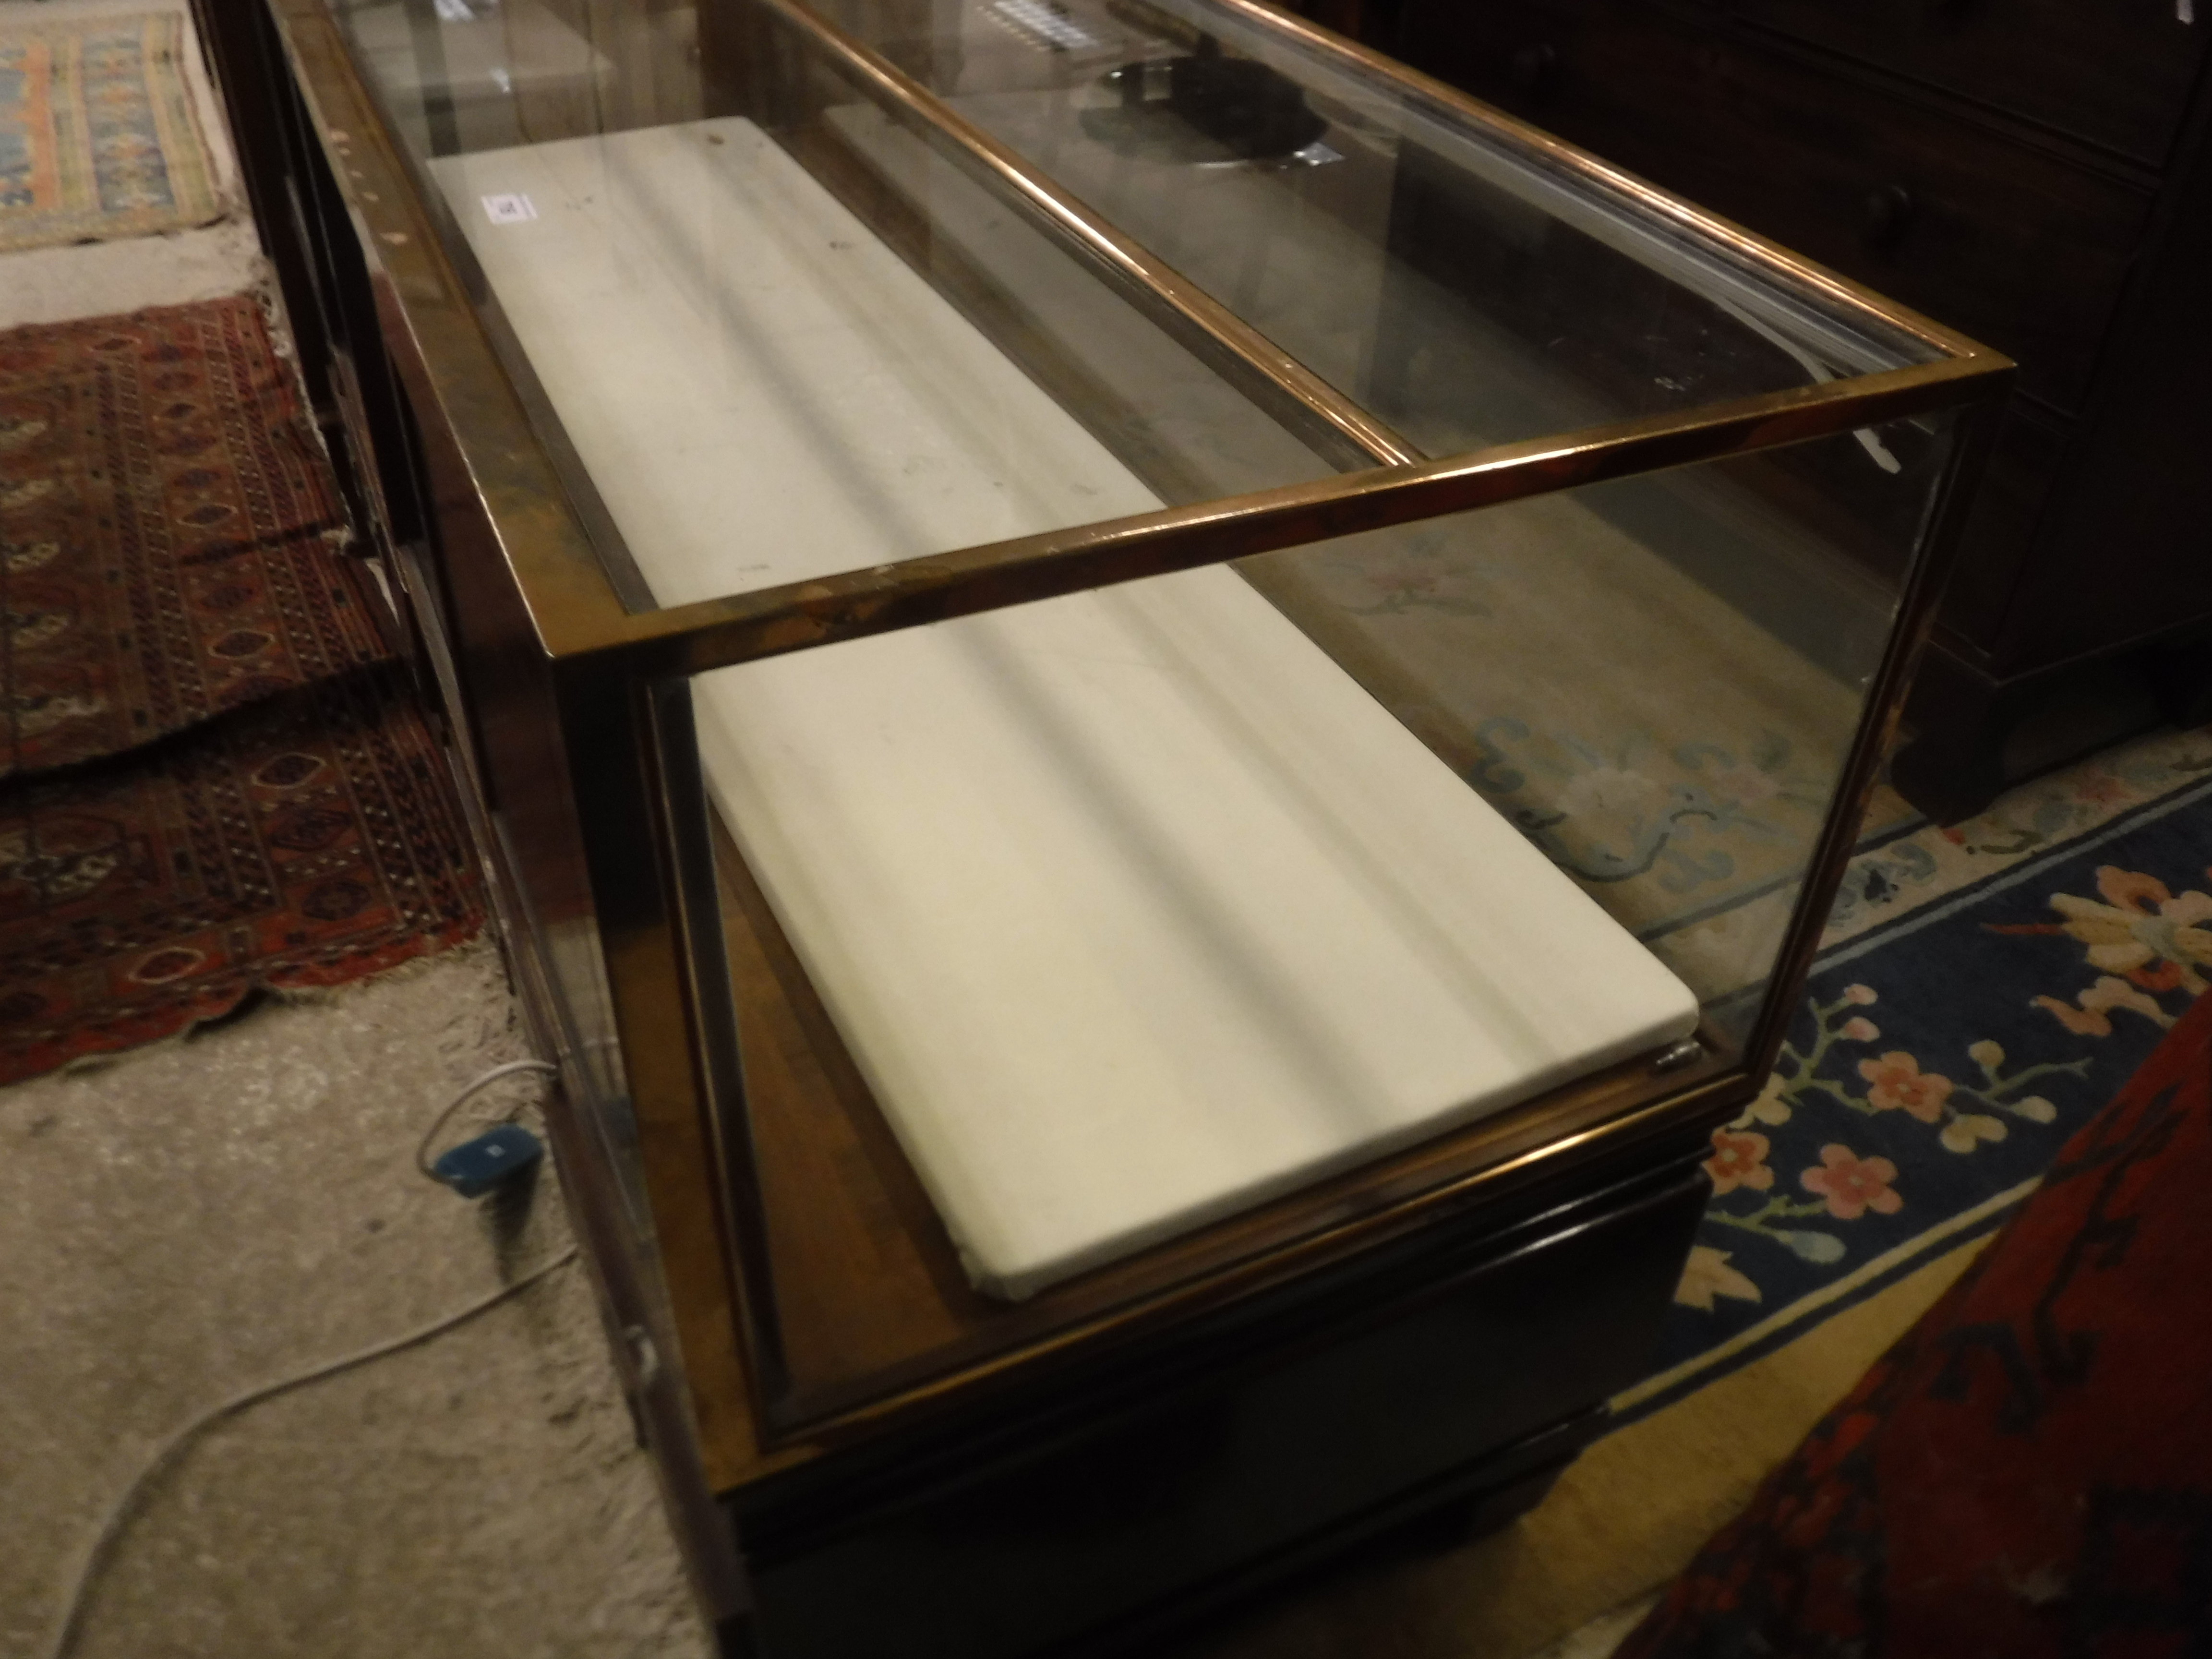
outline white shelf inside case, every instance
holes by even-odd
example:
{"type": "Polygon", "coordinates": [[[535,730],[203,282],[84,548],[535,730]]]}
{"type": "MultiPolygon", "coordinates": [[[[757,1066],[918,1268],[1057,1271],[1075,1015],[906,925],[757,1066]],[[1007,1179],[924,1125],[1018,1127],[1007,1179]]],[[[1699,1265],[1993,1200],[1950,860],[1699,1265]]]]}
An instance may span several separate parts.
{"type": "MultiPolygon", "coordinates": [[[[1013,1298],[1691,1033],[1698,1015],[1692,994],[1234,572],[1213,567],[719,672],[695,682],[702,755],[712,793],[981,1289],[1013,1298]]],[[[657,597],[670,604],[1157,506],[1140,483],[755,128],[726,120],[444,159],[434,164],[510,324],[657,597]],[[535,218],[495,224],[483,198],[528,195],[535,218]]]]}

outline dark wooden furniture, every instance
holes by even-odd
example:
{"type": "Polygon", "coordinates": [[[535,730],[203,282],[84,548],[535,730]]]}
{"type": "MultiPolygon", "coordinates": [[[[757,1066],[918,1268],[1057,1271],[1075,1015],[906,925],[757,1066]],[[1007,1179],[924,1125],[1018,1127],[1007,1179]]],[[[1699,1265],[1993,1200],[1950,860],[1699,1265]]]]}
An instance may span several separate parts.
{"type": "Polygon", "coordinates": [[[1897,757],[1895,781],[1917,805],[1945,821],[1977,811],[2007,784],[2154,721],[2212,719],[2212,85],[2204,71],[2212,16],[2186,22],[2172,0],[1310,0],[1306,14],[2000,348],[2022,365],[1981,499],[1906,717],[1917,738],[1897,757]]]}
{"type": "MultiPolygon", "coordinates": [[[[1708,1133],[1756,1090],[1802,975],[1966,497],[1981,410],[2008,368],[1979,348],[1802,270],[1777,250],[1695,227],[1740,270],[1911,349],[1865,393],[1843,381],[1643,411],[1572,446],[1500,446],[1463,465],[1357,471],[1228,502],[1222,519],[1170,513],[1127,539],[1067,532],[823,581],[659,613],[626,607],[605,515],[436,189],[322,0],[208,3],[205,15],[312,392],[424,680],[443,705],[524,1004],[564,1084],[551,1123],[568,1194],[599,1280],[616,1362],[656,1460],[699,1595],[728,1651],[837,1659],[1141,1650],[1166,1626],[1439,1508],[1492,1523],[1533,1503],[1600,1425],[1602,1401],[1637,1376],[1703,1206],[1708,1133]],[[975,1292],[773,914],[704,804],[685,677],[745,658],[777,629],[859,634],[955,609],[984,574],[1001,584],[989,603],[1075,589],[1168,567],[1301,539],[1380,522],[1415,489],[1462,507],[1657,465],[1762,465],[1764,446],[1917,417],[1962,438],[1922,475],[1940,510],[1904,583],[1798,902],[1754,1012],[1717,1007],[1696,1044],[1633,1060],[1010,1304],[975,1292]]],[[[1314,400],[1310,441],[1388,463],[1382,439],[1314,400]]],[[[606,38],[674,9],[592,3],[606,38]]],[[[1299,416],[1263,361],[1241,372],[1299,416]]],[[[1287,27],[1255,8],[1231,9],[1244,27],[1287,27]]]]}

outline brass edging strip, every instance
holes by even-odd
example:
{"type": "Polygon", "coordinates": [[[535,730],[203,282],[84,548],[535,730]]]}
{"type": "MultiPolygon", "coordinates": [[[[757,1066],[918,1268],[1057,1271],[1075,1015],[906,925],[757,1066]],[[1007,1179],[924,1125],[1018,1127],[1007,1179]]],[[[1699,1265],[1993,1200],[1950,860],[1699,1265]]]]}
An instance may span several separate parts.
{"type": "Polygon", "coordinates": [[[454,270],[427,209],[416,201],[417,181],[394,147],[376,100],[362,83],[339,31],[320,0],[266,0],[279,44],[356,233],[373,283],[388,294],[406,334],[386,347],[413,355],[420,386],[431,391],[481,507],[543,639],[551,617],[561,634],[606,635],[629,613],[613,587],[507,373],[493,349],[467,285],[454,270]]]}
{"type": "MultiPolygon", "coordinates": [[[[1920,556],[1897,601],[1898,623],[1863,696],[1860,730],[1837,782],[1830,817],[1806,865],[1807,876],[1792,921],[1778,953],[1769,982],[1802,984],[1812,969],[1829,912],[1850,863],[1852,845],[1904,714],[1905,695],[1936,624],[1938,603],[1962,554],[1974,489],[1996,445],[2001,409],[1987,403],[1969,409],[1960,420],[1954,455],[1924,527],[1920,556]]],[[[1747,1054],[1763,1073],[1773,1066],[1796,1010],[1777,1000],[1767,1006],[1750,1036],[1747,1054]]]]}
{"type": "Polygon", "coordinates": [[[1991,394],[2011,374],[2005,359],[1942,362],[1748,398],[1691,414],[1655,416],[1414,465],[1382,468],[1029,536],[627,617],[614,640],[600,631],[550,645],[563,658],[613,654],[639,677],[690,674],[862,637],[1665,468],[1747,453],[1867,426],[1991,394]]]}
{"type": "Polygon", "coordinates": [[[1161,261],[884,58],[796,0],[754,0],[761,8],[807,36],[860,83],[860,88],[1002,200],[1021,211],[1267,411],[1337,465],[1401,465],[1424,459],[1422,452],[1186,277],[1161,261]]]}

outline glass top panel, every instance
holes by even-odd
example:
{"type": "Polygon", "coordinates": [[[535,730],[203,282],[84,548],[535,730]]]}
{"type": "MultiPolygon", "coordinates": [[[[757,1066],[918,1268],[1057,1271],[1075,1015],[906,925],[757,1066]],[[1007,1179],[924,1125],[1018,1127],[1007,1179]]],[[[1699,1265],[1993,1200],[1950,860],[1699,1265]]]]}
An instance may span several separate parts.
{"type": "Polygon", "coordinates": [[[679,603],[1427,454],[1438,455],[1926,361],[1933,349],[1689,231],[1646,203],[1243,9],[1198,0],[929,0],[609,7],[582,0],[339,0],[357,59],[452,222],[453,251],[479,270],[500,338],[629,603],[679,603]]]}
{"type": "Polygon", "coordinates": [[[1312,47],[1261,11],[1194,0],[951,0],[925,7],[825,0],[817,8],[1329,380],[1437,454],[1931,359],[1925,343],[1860,319],[1848,322],[1640,206],[1357,63],[1312,47]]]}

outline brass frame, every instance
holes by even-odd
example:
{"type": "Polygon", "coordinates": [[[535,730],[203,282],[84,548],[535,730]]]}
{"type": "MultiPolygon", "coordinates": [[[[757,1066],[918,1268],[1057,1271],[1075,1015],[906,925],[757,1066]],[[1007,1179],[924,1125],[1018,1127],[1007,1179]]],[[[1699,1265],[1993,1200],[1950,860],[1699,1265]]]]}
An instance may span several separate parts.
{"type": "MultiPolygon", "coordinates": [[[[563,1043],[568,1088],[588,1097],[629,1097],[708,1483],[720,1491],[902,1415],[985,1373],[1010,1372],[1060,1358],[1128,1319],[1097,1319],[955,1376],[807,1422],[784,1421],[775,1407],[781,1367],[721,945],[698,755],[689,739],[688,677],[713,668],[1650,471],[1736,456],[1945,407],[1966,410],[1965,430],[1883,661],[1776,973],[1777,985],[1802,977],[1956,537],[1957,520],[2013,366],[2001,356],[1400,65],[1250,0],[1209,1],[1291,46],[1376,76],[1524,156],[1826,307],[1917,339],[1934,356],[1926,363],[1431,460],[889,64],[793,0],[757,1],[826,51],[890,112],[1054,235],[1331,461],[1356,469],[1319,481],[901,562],[848,574],[664,610],[632,610],[586,532],[597,507],[564,491],[559,438],[532,414],[533,389],[495,345],[504,327],[385,121],[321,0],[264,0],[370,268],[387,343],[409,392],[453,434],[452,491],[527,613],[518,639],[550,684],[568,775],[605,786],[569,790],[619,1065],[570,1033],[563,1043]],[[610,775],[610,757],[634,757],[626,782],[610,775]]],[[[1346,1224],[1267,1263],[1268,1272],[1544,1167],[1601,1136],[1629,1139],[1739,1102],[1772,1060],[1786,1008],[1771,990],[1747,1049],[1686,1072],[1667,1098],[1565,1130],[1378,1217],[1346,1224]]],[[[1209,1304],[1240,1278],[1230,1272],[1146,1312],[1154,1321],[1209,1304]]]]}

